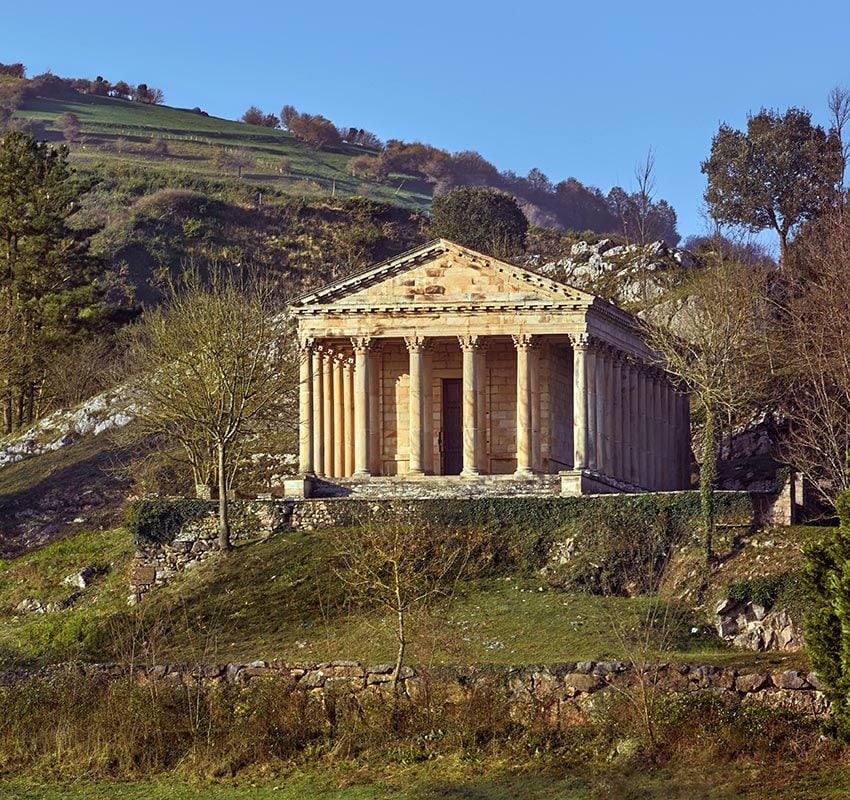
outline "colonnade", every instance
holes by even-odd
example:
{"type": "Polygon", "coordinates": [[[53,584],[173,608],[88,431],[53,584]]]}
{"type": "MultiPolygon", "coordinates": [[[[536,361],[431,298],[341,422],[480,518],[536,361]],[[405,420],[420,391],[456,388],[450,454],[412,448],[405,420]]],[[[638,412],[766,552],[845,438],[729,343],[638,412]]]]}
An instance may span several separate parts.
{"type": "MultiPolygon", "coordinates": [[[[654,490],[675,490],[688,485],[689,455],[689,415],[687,394],[679,393],[662,371],[639,361],[596,338],[581,333],[571,337],[573,357],[573,407],[560,410],[564,415],[573,414],[574,468],[614,478],[632,486],[654,490]]],[[[303,341],[300,354],[300,393],[299,460],[302,473],[333,477],[365,477],[380,473],[381,427],[376,346],[381,340],[373,337],[354,337],[345,346],[303,341]]],[[[540,465],[540,399],[539,338],[525,333],[512,336],[516,357],[516,476],[530,477],[540,465]]],[[[408,421],[408,476],[433,474],[433,422],[429,338],[417,335],[404,338],[409,360],[408,421]]],[[[483,358],[486,336],[466,335],[457,337],[462,356],[463,477],[480,474],[485,453],[483,358]]]]}
{"type": "Polygon", "coordinates": [[[572,336],[574,389],[574,467],[616,478],[633,486],[651,490],[677,490],[689,485],[690,453],[689,401],[686,393],[678,391],[664,371],[633,358],[600,340],[584,334],[572,336]]]}

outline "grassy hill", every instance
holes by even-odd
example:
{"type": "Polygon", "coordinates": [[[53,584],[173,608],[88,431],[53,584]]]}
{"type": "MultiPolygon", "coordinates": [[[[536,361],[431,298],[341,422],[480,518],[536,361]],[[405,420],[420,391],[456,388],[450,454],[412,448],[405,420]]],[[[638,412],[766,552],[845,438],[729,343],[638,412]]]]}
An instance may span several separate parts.
{"type": "Polygon", "coordinates": [[[255,165],[245,169],[242,178],[245,183],[256,188],[301,197],[348,197],[357,195],[419,211],[430,209],[431,191],[427,184],[409,175],[393,174],[388,185],[353,178],[347,167],[351,159],[368,151],[356,146],[344,145],[337,152],[319,150],[296,139],[288,132],[244,124],[185,109],[131,102],[119,99],[78,93],[68,90],[64,98],[35,97],[27,100],[14,117],[42,123],[48,138],[61,139],[62,133],[56,118],[65,113],[75,114],[80,122],[81,140],[71,145],[72,159],[82,171],[97,165],[132,164],[155,170],[174,170],[212,179],[220,179],[232,175],[217,164],[216,157],[220,152],[242,148],[255,159],[255,165]],[[156,143],[165,144],[165,152],[158,153],[156,143]]]}
{"type": "MultiPolygon", "coordinates": [[[[169,586],[150,593],[138,608],[127,609],[128,570],[133,551],[129,535],[121,528],[79,532],[0,565],[0,666],[34,665],[69,659],[120,660],[143,641],[156,643],[146,658],[158,661],[219,662],[281,659],[290,661],[352,659],[373,663],[391,662],[395,651],[393,620],[377,608],[348,604],[328,562],[333,537],[346,536],[345,530],[281,535],[264,541],[239,545],[232,557],[218,559],[179,577],[169,586]],[[98,572],[92,585],[77,595],[62,579],[90,565],[98,572]],[[60,604],[64,609],[48,613],[22,613],[16,610],[25,599],[60,604]]],[[[460,585],[454,597],[414,623],[409,659],[421,663],[551,663],[568,660],[627,659],[629,654],[621,632],[641,627],[653,598],[601,597],[551,588],[532,566],[519,563],[460,585]]],[[[686,662],[776,665],[800,663],[802,656],[734,651],[705,629],[702,614],[669,597],[672,648],[657,652],[660,659],[686,662]]],[[[762,560],[762,572],[787,568],[800,560],[793,545],[813,536],[811,529],[794,528],[770,534],[778,541],[775,565],[762,560]]],[[[720,580],[730,584],[741,578],[734,564],[750,569],[749,555],[741,554],[729,560],[720,580]]]]}

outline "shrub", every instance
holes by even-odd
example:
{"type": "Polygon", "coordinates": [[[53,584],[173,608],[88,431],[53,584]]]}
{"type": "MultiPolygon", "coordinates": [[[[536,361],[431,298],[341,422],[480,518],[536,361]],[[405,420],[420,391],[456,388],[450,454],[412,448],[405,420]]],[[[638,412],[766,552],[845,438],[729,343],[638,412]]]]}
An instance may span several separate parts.
{"type": "Polygon", "coordinates": [[[768,610],[781,604],[798,603],[803,589],[801,576],[799,572],[783,572],[778,574],[755,577],[729,586],[726,593],[728,599],[738,602],[751,602],[761,606],[768,610]]]}
{"type": "Polygon", "coordinates": [[[487,254],[504,257],[521,253],[525,247],[528,221],[513,197],[501,191],[478,187],[459,187],[443,196],[436,196],[433,201],[432,230],[435,236],[446,238],[487,254]]]}
{"type": "Polygon", "coordinates": [[[850,743],[850,492],[845,492],[837,498],[835,505],[840,519],[839,527],[828,532],[823,540],[807,549],[803,579],[805,588],[809,594],[808,611],[804,619],[806,649],[813,667],[824,682],[834,715],[829,724],[830,731],[841,740],[850,743]]]}
{"type": "Polygon", "coordinates": [[[139,500],[129,504],[125,524],[132,537],[135,546],[141,548],[152,545],[169,544],[182,527],[188,522],[202,518],[214,512],[216,505],[210,501],[186,498],[178,499],[155,498],[139,500]]]}

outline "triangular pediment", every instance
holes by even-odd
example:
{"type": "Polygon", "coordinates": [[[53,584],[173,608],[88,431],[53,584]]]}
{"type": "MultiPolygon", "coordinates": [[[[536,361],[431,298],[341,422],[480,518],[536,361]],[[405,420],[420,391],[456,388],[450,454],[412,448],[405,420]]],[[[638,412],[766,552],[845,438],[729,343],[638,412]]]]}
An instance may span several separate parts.
{"type": "Polygon", "coordinates": [[[349,308],[381,306],[399,307],[428,305],[443,306],[480,304],[565,304],[590,305],[594,296],[559,282],[474,251],[452,242],[440,239],[303,296],[295,302],[295,308],[349,308]]]}

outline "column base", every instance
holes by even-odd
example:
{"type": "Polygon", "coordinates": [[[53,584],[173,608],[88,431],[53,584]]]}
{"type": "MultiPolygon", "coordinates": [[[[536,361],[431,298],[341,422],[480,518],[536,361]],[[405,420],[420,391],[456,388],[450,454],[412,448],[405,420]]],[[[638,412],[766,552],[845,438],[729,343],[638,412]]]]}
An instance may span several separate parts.
{"type": "Polygon", "coordinates": [[[351,478],[358,480],[365,480],[371,478],[372,474],[368,471],[357,471],[352,474],[351,478]]]}
{"type": "Polygon", "coordinates": [[[596,494],[619,493],[626,491],[636,491],[625,486],[619,486],[612,480],[595,472],[591,472],[586,469],[560,471],[561,481],[561,496],[574,496],[586,494],[596,494]]]}
{"type": "Polygon", "coordinates": [[[406,473],[404,477],[409,478],[421,478],[425,477],[424,471],[420,469],[410,470],[406,473]]]}
{"type": "Polygon", "coordinates": [[[519,468],[514,472],[514,477],[518,479],[530,479],[534,478],[535,473],[529,468],[523,467],[525,468],[519,468]]]}
{"type": "Polygon", "coordinates": [[[313,480],[309,475],[291,479],[285,479],[283,482],[283,493],[285,498],[291,498],[302,499],[311,497],[313,486],[313,480]]]}
{"type": "Polygon", "coordinates": [[[479,477],[480,473],[479,469],[476,467],[471,468],[466,468],[461,471],[459,477],[464,478],[475,478],[479,477]]]}

